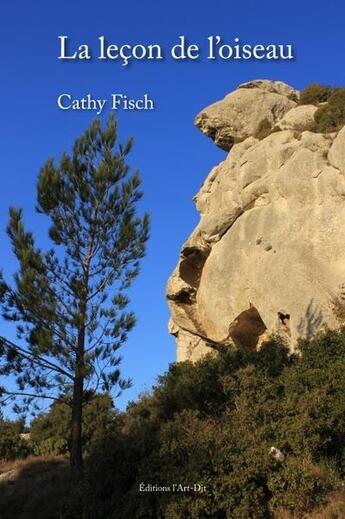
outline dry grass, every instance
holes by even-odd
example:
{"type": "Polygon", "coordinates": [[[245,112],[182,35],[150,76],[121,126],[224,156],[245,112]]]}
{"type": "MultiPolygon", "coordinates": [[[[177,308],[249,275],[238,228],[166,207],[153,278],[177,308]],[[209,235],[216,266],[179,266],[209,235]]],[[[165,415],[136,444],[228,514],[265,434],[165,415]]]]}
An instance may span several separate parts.
{"type": "Polygon", "coordinates": [[[70,485],[68,467],[66,460],[61,457],[31,457],[24,460],[19,460],[12,463],[4,463],[0,465],[0,473],[2,477],[0,481],[0,515],[1,519],[58,519],[61,517],[60,509],[70,492],[70,485]]]}
{"type": "Polygon", "coordinates": [[[292,513],[282,509],[277,510],[275,515],[275,519],[345,519],[345,490],[340,492],[330,494],[327,504],[308,514],[301,515],[292,513]]]}

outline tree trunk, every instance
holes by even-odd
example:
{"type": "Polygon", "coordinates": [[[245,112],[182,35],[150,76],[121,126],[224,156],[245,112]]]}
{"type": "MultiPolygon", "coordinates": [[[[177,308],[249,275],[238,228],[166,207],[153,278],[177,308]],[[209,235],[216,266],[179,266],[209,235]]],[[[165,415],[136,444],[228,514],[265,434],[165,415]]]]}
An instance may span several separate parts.
{"type": "Polygon", "coordinates": [[[83,377],[78,368],[74,383],[73,393],[72,410],[71,432],[70,455],[70,464],[73,475],[78,479],[81,477],[82,471],[82,417],[83,395],[83,377]]]}
{"type": "MultiPolygon", "coordinates": [[[[84,361],[85,349],[85,326],[87,311],[87,299],[88,293],[89,271],[91,256],[89,252],[87,258],[83,267],[84,273],[83,286],[79,306],[80,322],[78,336],[78,343],[76,357],[76,363],[73,393],[72,410],[71,433],[70,456],[70,465],[73,477],[78,480],[82,477],[83,460],[82,457],[82,422],[84,381],[85,371],[84,361]]],[[[89,246],[89,251],[91,247],[93,246],[89,246]]]]}
{"type": "Polygon", "coordinates": [[[82,456],[82,421],[84,381],[84,354],[85,332],[84,324],[78,334],[78,348],[76,356],[76,364],[74,381],[72,406],[71,429],[70,452],[70,465],[73,477],[78,481],[82,476],[82,467],[83,463],[82,456]]]}

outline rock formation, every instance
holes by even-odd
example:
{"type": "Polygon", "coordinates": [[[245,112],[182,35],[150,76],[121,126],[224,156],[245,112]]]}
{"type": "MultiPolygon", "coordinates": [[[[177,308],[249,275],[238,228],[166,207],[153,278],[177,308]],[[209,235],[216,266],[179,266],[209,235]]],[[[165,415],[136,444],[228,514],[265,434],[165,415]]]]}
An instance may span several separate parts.
{"type": "Polygon", "coordinates": [[[171,312],[170,331],[177,339],[177,360],[196,360],[221,344],[253,349],[258,348],[263,339],[273,332],[284,333],[293,350],[300,336],[310,336],[326,324],[332,327],[337,322],[331,305],[345,281],[345,128],[335,133],[321,134],[312,131],[316,107],[311,105],[298,106],[298,91],[281,82],[261,80],[244,84],[220,101],[203,110],[196,118],[196,125],[220,147],[229,152],[224,161],[212,170],[194,200],[201,217],[198,225],[182,248],[179,262],[168,283],[167,296],[171,312]]]}

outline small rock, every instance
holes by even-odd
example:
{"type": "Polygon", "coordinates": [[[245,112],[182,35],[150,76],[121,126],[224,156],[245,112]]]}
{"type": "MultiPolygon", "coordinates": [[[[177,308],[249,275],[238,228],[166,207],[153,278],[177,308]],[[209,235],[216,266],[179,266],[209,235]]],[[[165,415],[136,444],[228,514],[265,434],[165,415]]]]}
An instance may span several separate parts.
{"type": "Polygon", "coordinates": [[[277,448],[273,446],[272,446],[269,451],[269,454],[277,461],[281,463],[284,462],[285,458],[285,456],[282,452],[282,451],[277,448]]]}

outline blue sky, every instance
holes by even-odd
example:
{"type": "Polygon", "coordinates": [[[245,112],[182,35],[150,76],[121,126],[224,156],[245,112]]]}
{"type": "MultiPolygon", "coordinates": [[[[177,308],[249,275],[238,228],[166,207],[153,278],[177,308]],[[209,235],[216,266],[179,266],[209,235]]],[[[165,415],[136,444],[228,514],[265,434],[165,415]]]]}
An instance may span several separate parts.
{"type": "MultiPolygon", "coordinates": [[[[61,112],[55,101],[60,93],[70,93],[77,98],[89,93],[97,97],[108,97],[114,92],[121,92],[134,97],[147,93],[156,101],[156,109],[152,111],[117,112],[121,140],[132,134],[135,138],[135,148],[130,157],[130,165],[141,170],[145,195],[143,206],[152,215],[152,230],[147,256],[142,264],[142,271],[131,290],[132,308],[138,316],[138,325],[123,349],[123,375],[134,379],[134,387],[126,391],[117,403],[121,407],[153,384],[158,373],[163,373],[175,358],[175,343],[167,332],[168,311],[164,295],[166,282],[177,261],[180,247],[199,219],[191,199],[199,189],[209,170],[224,157],[224,152],[218,149],[193,126],[193,118],[203,107],[221,98],[242,82],[257,78],[280,79],[300,89],[314,81],[345,86],[345,44],[343,34],[345,5],[341,0],[324,2],[316,0],[280,2],[270,0],[235,2],[220,0],[213,2],[187,1],[163,2],[71,1],[46,2],[39,0],[31,3],[14,0],[2,3],[0,22],[1,57],[0,134],[1,193],[0,198],[0,267],[8,277],[17,268],[5,233],[9,204],[24,207],[26,225],[36,233],[40,247],[45,247],[47,223],[42,216],[35,214],[35,182],[40,168],[49,157],[60,155],[63,150],[69,150],[75,139],[87,126],[93,117],[91,112],[61,112]],[[113,43],[159,43],[165,50],[174,44],[182,34],[205,50],[208,35],[218,35],[231,44],[236,36],[247,43],[293,43],[297,59],[287,62],[261,62],[207,61],[204,56],[193,62],[176,62],[170,59],[154,62],[134,62],[123,68],[119,62],[102,62],[95,59],[85,62],[61,62],[57,58],[59,52],[58,35],[69,35],[72,44],[88,43],[95,49],[98,36],[104,35],[113,43]]],[[[0,323],[0,334],[15,338],[14,329],[6,323],[0,323]]]]}

